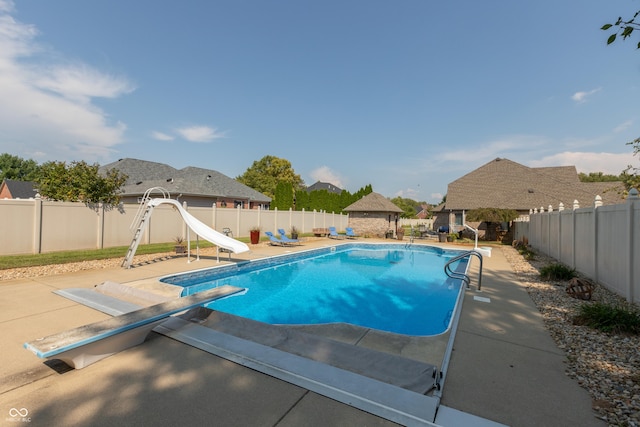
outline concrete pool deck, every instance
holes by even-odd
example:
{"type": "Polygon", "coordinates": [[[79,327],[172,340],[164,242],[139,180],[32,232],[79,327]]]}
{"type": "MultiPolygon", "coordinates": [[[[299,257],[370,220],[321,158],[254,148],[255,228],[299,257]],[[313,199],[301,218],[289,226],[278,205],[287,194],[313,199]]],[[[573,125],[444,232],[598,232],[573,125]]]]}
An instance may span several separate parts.
{"type": "MultiPolygon", "coordinates": [[[[23,348],[23,342],[107,318],[108,315],[54,294],[54,290],[78,287],[90,288],[107,280],[124,283],[218,265],[214,257],[202,257],[199,262],[186,263],[183,256],[137,266],[129,270],[115,268],[0,282],[0,332],[3,339],[0,365],[0,425],[15,425],[28,419],[31,425],[74,425],[79,426],[209,424],[224,426],[350,426],[354,425],[389,426],[396,424],[302,388],[236,364],[155,333],[143,344],[117,354],[80,370],[66,370],[60,365],[45,363],[23,348]]],[[[477,293],[474,287],[466,292],[451,359],[443,387],[441,404],[448,409],[439,413],[436,423],[449,427],[462,425],[456,410],[511,426],[602,426],[606,424],[596,418],[587,392],[565,374],[565,354],[555,344],[543,325],[541,316],[499,249],[494,249],[492,257],[484,259],[483,292],[477,293]]],[[[327,238],[290,248],[255,245],[250,253],[234,256],[232,260],[251,259],[338,243],[327,238]]]]}

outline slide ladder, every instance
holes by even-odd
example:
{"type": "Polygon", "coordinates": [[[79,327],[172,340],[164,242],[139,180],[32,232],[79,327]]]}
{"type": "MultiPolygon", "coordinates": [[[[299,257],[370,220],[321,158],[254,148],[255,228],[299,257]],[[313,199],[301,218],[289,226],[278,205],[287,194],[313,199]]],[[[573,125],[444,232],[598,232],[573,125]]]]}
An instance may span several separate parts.
{"type": "Polygon", "coordinates": [[[149,218],[154,207],[150,204],[147,204],[138,222],[136,230],[134,231],[134,235],[124,260],[123,261],[122,266],[126,268],[130,268],[134,256],[139,244],[140,240],[145,229],[148,223],[149,218]]]}
{"type": "Polygon", "coordinates": [[[168,198],[169,194],[168,191],[160,187],[154,187],[149,189],[144,193],[141,204],[131,225],[131,229],[135,228],[134,235],[125,257],[121,265],[123,267],[130,268],[134,256],[139,244],[142,235],[148,224],[148,221],[155,205],[148,203],[151,201],[150,196],[152,192],[156,191],[161,192],[164,198],[168,198]]]}

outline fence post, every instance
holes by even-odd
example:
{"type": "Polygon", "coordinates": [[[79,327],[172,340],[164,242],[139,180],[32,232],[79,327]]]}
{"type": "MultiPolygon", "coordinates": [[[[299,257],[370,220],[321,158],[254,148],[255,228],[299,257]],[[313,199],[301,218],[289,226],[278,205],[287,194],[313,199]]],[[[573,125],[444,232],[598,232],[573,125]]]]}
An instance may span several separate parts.
{"type": "Polygon", "coordinates": [[[628,231],[627,234],[628,238],[627,263],[628,268],[627,273],[628,280],[627,287],[628,285],[627,300],[628,302],[633,303],[635,298],[634,261],[635,243],[633,237],[635,235],[634,222],[634,214],[635,202],[639,200],[638,191],[633,187],[629,192],[626,203],[628,209],[627,216],[628,231]]]}
{"type": "Polygon", "coordinates": [[[97,233],[97,237],[96,235],[97,240],[96,245],[98,249],[103,249],[104,245],[104,234],[105,212],[104,203],[99,203],[98,205],[97,214],[98,218],[97,219],[98,224],[97,233]]]}
{"type": "Polygon", "coordinates": [[[34,214],[33,239],[33,243],[32,252],[35,254],[40,254],[42,250],[42,199],[38,197],[34,201],[34,214]]]}

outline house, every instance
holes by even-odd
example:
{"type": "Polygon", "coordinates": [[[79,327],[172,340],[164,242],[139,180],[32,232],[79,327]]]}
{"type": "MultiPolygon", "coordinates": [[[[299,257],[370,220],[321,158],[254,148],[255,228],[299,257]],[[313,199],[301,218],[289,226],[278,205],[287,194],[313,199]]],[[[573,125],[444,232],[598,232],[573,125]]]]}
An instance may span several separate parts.
{"type": "Polygon", "coordinates": [[[331,193],[340,194],[342,193],[342,189],[341,189],[334,185],[330,183],[320,182],[322,181],[317,181],[317,182],[306,188],[307,193],[311,193],[312,191],[325,190],[331,193]]]}
{"type": "Polygon", "coordinates": [[[396,230],[399,217],[404,211],[394,204],[388,199],[378,193],[372,192],[343,209],[349,214],[349,227],[353,227],[357,234],[362,235],[382,237],[393,235],[394,230],[396,230]]]}
{"type": "MultiPolygon", "coordinates": [[[[109,170],[116,169],[122,174],[126,174],[128,178],[122,189],[121,201],[125,203],[140,203],[145,192],[149,189],[159,187],[169,191],[170,197],[195,207],[210,207],[214,204],[218,207],[253,209],[269,209],[271,198],[217,171],[193,167],[186,167],[182,169],[176,169],[166,164],[129,158],[125,158],[103,166],[99,169],[99,173],[105,173],[109,170]]],[[[155,197],[161,197],[161,192],[151,193],[155,197]]]]}
{"type": "Polygon", "coordinates": [[[431,206],[427,204],[421,204],[420,208],[416,208],[416,218],[419,219],[426,219],[431,217],[431,206]]]}
{"type": "Polygon", "coordinates": [[[23,181],[8,179],[4,179],[0,185],[0,199],[29,199],[38,197],[38,193],[34,182],[30,181],[23,181]]]}
{"type": "MultiPolygon", "coordinates": [[[[456,232],[464,228],[466,212],[472,209],[483,208],[515,209],[522,217],[528,215],[530,210],[553,207],[556,211],[561,203],[567,208],[572,208],[575,200],[582,206],[592,206],[596,196],[601,196],[603,204],[614,204],[623,201],[620,191],[623,185],[619,182],[580,182],[575,166],[543,167],[531,168],[504,158],[497,158],[452,182],[448,186],[446,202],[434,209],[435,216],[434,227],[449,226],[456,232]]],[[[473,227],[482,229],[481,224],[468,224],[473,227]]]]}

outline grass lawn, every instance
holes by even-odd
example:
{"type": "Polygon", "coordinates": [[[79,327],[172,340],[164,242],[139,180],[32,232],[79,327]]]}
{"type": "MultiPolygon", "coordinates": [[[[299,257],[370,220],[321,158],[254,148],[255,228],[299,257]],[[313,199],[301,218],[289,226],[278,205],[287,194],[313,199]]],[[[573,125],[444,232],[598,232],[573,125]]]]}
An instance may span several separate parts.
{"type": "MultiPolygon", "coordinates": [[[[107,248],[94,250],[83,250],[63,251],[39,254],[0,256],[0,270],[13,268],[38,266],[104,259],[117,258],[124,258],[127,253],[128,246],[107,248]]],[[[158,244],[140,245],[137,249],[136,254],[140,255],[158,253],[173,252],[175,243],[162,243],[158,244]]],[[[204,241],[199,241],[200,248],[205,248],[213,246],[210,242],[204,241]]],[[[193,250],[196,246],[196,242],[190,242],[193,250]]],[[[248,238],[239,240],[248,242],[248,238]]]]}

